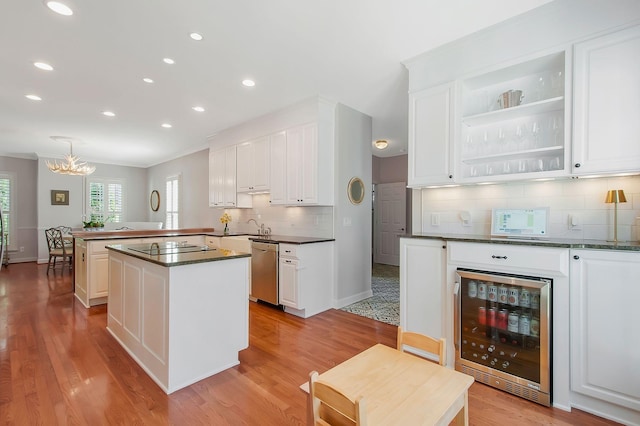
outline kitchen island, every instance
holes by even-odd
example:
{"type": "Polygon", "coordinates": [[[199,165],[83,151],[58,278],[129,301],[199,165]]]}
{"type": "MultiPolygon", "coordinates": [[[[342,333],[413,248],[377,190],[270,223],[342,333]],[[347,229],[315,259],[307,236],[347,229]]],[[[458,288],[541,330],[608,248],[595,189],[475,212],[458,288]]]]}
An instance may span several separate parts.
{"type": "Polygon", "coordinates": [[[109,245],[109,284],[107,329],[122,346],[164,391],[168,394],[238,364],[238,352],[248,347],[249,260],[251,254],[186,243],[165,242],[159,243],[109,245]]]}

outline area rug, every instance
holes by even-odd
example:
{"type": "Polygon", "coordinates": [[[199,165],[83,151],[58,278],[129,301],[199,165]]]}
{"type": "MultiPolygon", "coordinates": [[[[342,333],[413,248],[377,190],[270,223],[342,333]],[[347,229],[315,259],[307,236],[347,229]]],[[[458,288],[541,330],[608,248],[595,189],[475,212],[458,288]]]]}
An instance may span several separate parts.
{"type": "Polygon", "coordinates": [[[373,296],[342,308],[342,310],[348,312],[390,324],[395,325],[399,325],[399,268],[395,266],[378,264],[374,264],[372,268],[372,288],[373,296]]]}

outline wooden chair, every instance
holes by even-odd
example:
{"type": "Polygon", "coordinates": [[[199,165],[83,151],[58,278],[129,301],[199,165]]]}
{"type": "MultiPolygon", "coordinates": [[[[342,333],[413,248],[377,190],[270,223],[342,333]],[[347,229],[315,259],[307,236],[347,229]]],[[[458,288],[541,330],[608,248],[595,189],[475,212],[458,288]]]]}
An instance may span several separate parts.
{"type": "Polygon", "coordinates": [[[446,341],[444,338],[436,339],[423,334],[412,332],[407,332],[402,329],[402,327],[398,327],[397,342],[397,349],[404,352],[409,352],[430,360],[432,359],[421,355],[422,354],[412,351],[405,351],[404,348],[409,347],[438,356],[438,363],[443,366],[446,364],[446,341]]]}
{"type": "Polygon", "coordinates": [[[309,376],[309,383],[310,401],[313,419],[313,425],[331,426],[356,425],[366,425],[365,402],[364,398],[361,396],[354,400],[348,397],[327,383],[318,380],[318,372],[312,371],[309,376]]]}
{"type": "Polygon", "coordinates": [[[49,258],[47,270],[47,275],[52,267],[55,269],[57,258],[62,258],[63,262],[61,268],[64,269],[65,263],[68,263],[70,271],[72,267],[72,253],[68,247],[64,243],[61,230],[57,228],[50,228],[45,230],[45,233],[49,250],[49,258]]]}
{"type": "Polygon", "coordinates": [[[72,231],[72,227],[68,226],[60,226],[56,227],[62,232],[63,237],[63,241],[66,247],[71,249],[73,245],[73,241],[65,239],[64,236],[66,235],[70,235],[72,231]]]}

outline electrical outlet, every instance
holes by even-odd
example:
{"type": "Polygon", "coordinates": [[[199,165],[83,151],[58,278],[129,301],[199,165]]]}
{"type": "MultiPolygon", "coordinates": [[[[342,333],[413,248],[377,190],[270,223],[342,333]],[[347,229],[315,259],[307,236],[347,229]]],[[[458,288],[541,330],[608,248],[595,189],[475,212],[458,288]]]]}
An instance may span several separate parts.
{"type": "Polygon", "coordinates": [[[24,246],[21,246],[19,249],[20,252],[24,252],[24,246]]]}
{"type": "Polygon", "coordinates": [[[440,214],[438,213],[431,213],[431,225],[434,226],[439,226],[440,224],[440,214]]]}
{"type": "Polygon", "coordinates": [[[569,214],[568,217],[568,228],[571,230],[580,230],[582,229],[580,219],[578,215],[576,214],[569,214]]]}

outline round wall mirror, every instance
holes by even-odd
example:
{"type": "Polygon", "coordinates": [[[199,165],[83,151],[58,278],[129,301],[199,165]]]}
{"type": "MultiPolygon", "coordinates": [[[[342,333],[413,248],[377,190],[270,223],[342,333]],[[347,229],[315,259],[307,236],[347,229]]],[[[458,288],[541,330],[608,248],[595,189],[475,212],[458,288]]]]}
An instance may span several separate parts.
{"type": "Polygon", "coordinates": [[[351,203],[356,205],[361,203],[364,198],[365,190],[364,183],[361,179],[357,177],[353,177],[349,182],[347,191],[349,199],[351,203]]]}
{"type": "Polygon", "coordinates": [[[151,193],[150,198],[150,204],[151,208],[154,212],[159,210],[160,204],[160,195],[158,191],[154,189],[151,193]]]}

